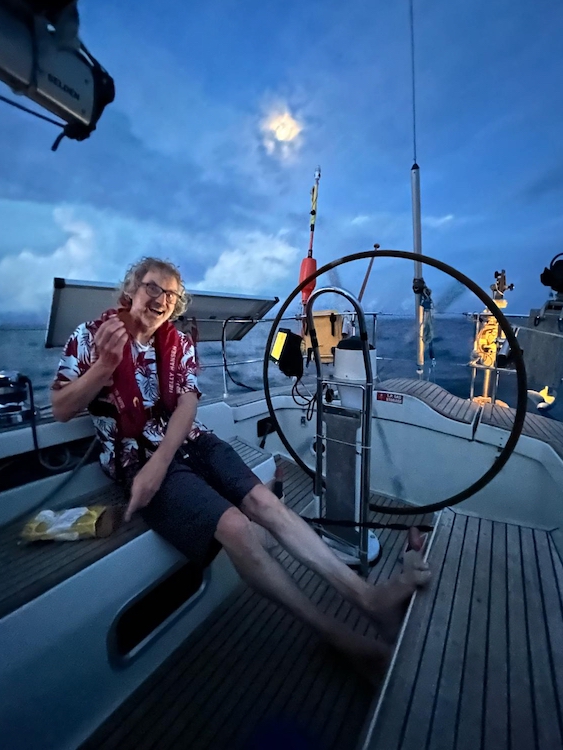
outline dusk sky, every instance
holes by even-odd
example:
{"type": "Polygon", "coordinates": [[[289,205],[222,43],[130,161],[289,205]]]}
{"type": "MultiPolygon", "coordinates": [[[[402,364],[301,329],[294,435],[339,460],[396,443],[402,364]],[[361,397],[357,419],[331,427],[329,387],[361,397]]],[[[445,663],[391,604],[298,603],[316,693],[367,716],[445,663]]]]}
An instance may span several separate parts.
{"type": "MultiPolygon", "coordinates": [[[[179,265],[189,288],[284,297],[297,284],[300,260],[307,251],[310,190],[317,165],[322,166],[315,247],[318,264],[380,244],[382,248],[412,249],[410,170],[413,159],[411,97],[409,7],[407,0],[382,3],[357,0],[208,0],[204,2],[80,0],[81,38],[115,80],[116,96],[89,140],[78,144],[65,139],[55,154],[50,149],[58,129],[0,103],[0,318],[46,319],[53,277],[118,282],[128,264],[146,253],[168,257],[179,265]]],[[[563,247],[563,4],[557,0],[474,0],[465,3],[415,0],[418,152],[421,171],[424,252],[454,265],[487,289],[502,267],[516,288],[509,297],[511,313],[543,304],[549,291],[539,283],[539,273],[563,247]]],[[[412,263],[382,260],[375,265],[364,300],[369,310],[412,312],[412,263]]],[[[457,296],[449,280],[426,273],[438,309],[457,311],[480,308],[471,294],[457,296]]],[[[358,294],[367,262],[342,269],[338,281],[358,294]]]]}

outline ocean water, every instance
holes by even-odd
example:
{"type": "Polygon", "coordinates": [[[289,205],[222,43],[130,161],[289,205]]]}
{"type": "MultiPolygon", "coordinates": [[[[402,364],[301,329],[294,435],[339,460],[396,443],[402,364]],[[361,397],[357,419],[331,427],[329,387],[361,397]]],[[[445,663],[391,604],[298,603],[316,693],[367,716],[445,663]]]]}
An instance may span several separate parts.
{"type": "MultiPolygon", "coordinates": [[[[468,317],[460,316],[436,317],[434,323],[434,344],[435,366],[426,368],[425,375],[457,396],[468,397],[472,370],[467,365],[471,355],[474,332],[474,324],[468,317]]],[[[0,327],[0,370],[14,370],[25,374],[32,380],[37,406],[47,405],[49,399],[49,387],[57,367],[61,350],[44,348],[45,331],[37,328],[0,327]]],[[[377,322],[376,346],[378,358],[378,373],[381,379],[396,377],[416,377],[416,349],[413,319],[385,316],[380,316],[377,322]]],[[[241,342],[227,342],[229,370],[235,379],[255,389],[261,388],[264,351],[271,323],[257,324],[241,342]],[[259,360],[246,364],[238,364],[247,360],[259,360]]],[[[220,343],[201,342],[198,349],[201,364],[200,387],[205,397],[222,397],[224,389],[220,343]]],[[[509,403],[515,403],[515,376],[511,373],[502,373],[500,381],[498,396],[509,403]]],[[[291,383],[272,363],[269,369],[271,386],[291,383]]],[[[242,392],[246,390],[228,380],[228,393],[242,392]]],[[[306,371],[306,380],[314,381],[315,369],[312,364],[306,371]]],[[[478,376],[475,393],[480,394],[481,376],[478,376]]]]}

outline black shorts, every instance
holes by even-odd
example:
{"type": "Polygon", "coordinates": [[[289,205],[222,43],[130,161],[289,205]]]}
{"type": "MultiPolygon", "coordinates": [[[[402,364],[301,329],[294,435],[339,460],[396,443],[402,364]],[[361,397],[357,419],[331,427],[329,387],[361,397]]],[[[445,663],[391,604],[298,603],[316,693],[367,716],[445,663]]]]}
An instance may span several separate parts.
{"type": "Polygon", "coordinates": [[[203,566],[209,563],[221,548],[214,536],[219,520],[225,511],[234,506],[238,507],[248,492],[261,481],[244,462],[230,444],[220,439],[212,433],[202,433],[193,441],[189,441],[181,450],[186,456],[177,455],[170,465],[161,487],[148,506],[141,511],[141,515],[149,526],[194,562],[203,566]]]}

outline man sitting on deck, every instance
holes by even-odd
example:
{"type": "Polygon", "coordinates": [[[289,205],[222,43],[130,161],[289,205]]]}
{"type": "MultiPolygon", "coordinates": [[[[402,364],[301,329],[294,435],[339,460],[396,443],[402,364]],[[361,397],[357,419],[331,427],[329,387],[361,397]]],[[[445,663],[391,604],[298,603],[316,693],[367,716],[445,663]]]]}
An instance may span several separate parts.
{"type": "Polygon", "coordinates": [[[102,447],[100,459],[103,470],[115,480],[123,483],[131,494],[124,518],[128,520],[138,510],[148,525],[193,561],[203,565],[209,563],[222,545],[242,579],[255,590],[278,603],[315,629],[332,645],[348,655],[358,666],[375,674],[384,663],[402,617],[405,604],[417,586],[425,584],[430,575],[421,553],[422,544],[416,531],[408,535],[412,550],[406,554],[403,572],[386,582],[372,587],[338,559],[310,527],[275,496],[244,463],[233,448],[197,422],[196,413],[200,393],[197,386],[195,348],[189,336],[177,331],[170,321],[184,312],[189,301],[179,271],[174,265],[155,258],[144,258],[129,269],[120,289],[118,310],[108,310],[100,319],[80,325],[67,342],[52,389],[53,414],[58,421],[67,421],[87,407],[92,415],[102,447]],[[345,598],[373,620],[383,636],[384,643],[357,634],[316,608],[295,584],[279,563],[265,550],[251,520],[268,530],[289,553],[327,580],[345,598]]]}

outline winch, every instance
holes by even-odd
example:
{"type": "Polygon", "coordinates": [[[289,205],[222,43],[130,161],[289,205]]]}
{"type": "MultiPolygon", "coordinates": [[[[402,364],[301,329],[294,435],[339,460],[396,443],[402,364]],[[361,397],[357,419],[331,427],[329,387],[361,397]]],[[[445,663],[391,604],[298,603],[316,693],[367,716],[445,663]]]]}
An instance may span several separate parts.
{"type": "Polygon", "coordinates": [[[0,428],[23,423],[31,420],[33,412],[29,387],[29,378],[19,372],[2,370],[0,373],[0,428]]]}

